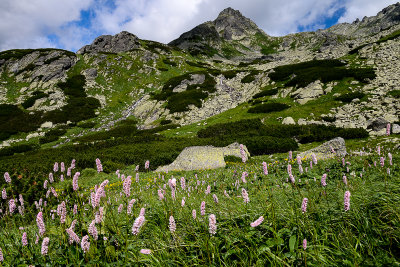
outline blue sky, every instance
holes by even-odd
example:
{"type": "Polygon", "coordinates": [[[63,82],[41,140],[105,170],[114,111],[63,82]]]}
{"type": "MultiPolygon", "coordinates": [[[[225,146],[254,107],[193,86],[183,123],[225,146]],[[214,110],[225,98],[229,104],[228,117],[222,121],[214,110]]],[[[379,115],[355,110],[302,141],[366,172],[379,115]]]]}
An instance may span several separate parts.
{"type": "Polygon", "coordinates": [[[127,30],[141,38],[167,43],[178,37],[184,32],[203,22],[215,19],[224,8],[229,7],[240,10],[242,14],[251,19],[268,34],[274,36],[280,36],[301,31],[308,31],[326,28],[340,22],[351,22],[358,18],[375,15],[386,6],[396,3],[396,0],[259,0],[115,0],[0,0],[0,49],[53,47],[76,51],[84,45],[89,44],[98,36],[104,34],[115,34],[123,30],[127,30]]]}

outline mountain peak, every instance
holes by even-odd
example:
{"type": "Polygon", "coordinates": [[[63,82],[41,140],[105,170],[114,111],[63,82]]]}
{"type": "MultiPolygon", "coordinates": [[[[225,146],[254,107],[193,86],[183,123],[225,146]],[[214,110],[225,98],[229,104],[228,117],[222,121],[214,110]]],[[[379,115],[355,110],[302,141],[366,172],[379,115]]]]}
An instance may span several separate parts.
{"type": "Polygon", "coordinates": [[[256,33],[261,31],[254,22],[247,18],[248,17],[243,16],[241,12],[230,7],[224,9],[213,22],[217,31],[218,31],[223,38],[227,40],[240,39],[247,35],[256,33]]]}
{"type": "Polygon", "coordinates": [[[231,16],[243,17],[243,16],[239,10],[236,10],[230,7],[229,7],[225,9],[219,13],[218,17],[231,16]]]}

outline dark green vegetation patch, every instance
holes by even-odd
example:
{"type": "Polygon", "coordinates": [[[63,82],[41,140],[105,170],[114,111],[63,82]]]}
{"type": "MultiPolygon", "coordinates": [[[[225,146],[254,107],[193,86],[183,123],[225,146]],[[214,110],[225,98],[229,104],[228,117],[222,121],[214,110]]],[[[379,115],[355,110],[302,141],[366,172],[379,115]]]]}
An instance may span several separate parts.
{"type": "Polygon", "coordinates": [[[32,96],[25,100],[22,104],[22,106],[26,109],[33,106],[36,100],[43,98],[49,97],[47,96],[49,95],[45,93],[40,91],[37,91],[33,93],[32,96]]]}
{"type": "Polygon", "coordinates": [[[272,96],[277,94],[278,92],[278,88],[273,88],[275,89],[266,89],[254,95],[252,98],[255,99],[267,96],[272,96]]]}
{"type": "Polygon", "coordinates": [[[216,83],[214,79],[207,71],[201,71],[197,72],[188,73],[178,76],[176,76],[168,80],[164,85],[161,92],[157,94],[153,95],[153,99],[160,100],[166,100],[167,102],[166,108],[170,110],[171,113],[188,111],[191,104],[196,106],[200,108],[202,105],[202,100],[208,97],[209,93],[215,92],[215,87],[216,83]],[[185,80],[191,80],[191,75],[198,74],[205,76],[205,81],[200,84],[194,84],[188,85],[186,90],[182,92],[173,92],[173,89],[179,85],[185,80]]]}
{"type": "Polygon", "coordinates": [[[268,113],[272,112],[281,111],[290,108],[290,106],[286,104],[282,103],[278,103],[273,102],[269,103],[265,103],[257,105],[253,107],[248,110],[249,113],[268,113]]]}
{"type": "Polygon", "coordinates": [[[2,59],[6,60],[13,59],[20,59],[27,55],[36,51],[43,53],[54,51],[61,51],[68,56],[75,56],[75,53],[66,50],[49,48],[45,48],[43,49],[16,49],[4,51],[0,52],[0,60],[2,59]]]}
{"type": "Polygon", "coordinates": [[[400,90],[393,90],[389,92],[388,91],[388,95],[395,98],[400,98],[400,90]]]}
{"type": "Polygon", "coordinates": [[[221,137],[232,136],[270,136],[280,138],[295,138],[302,143],[306,143],[318,141],[323,141],[332,139],[336,137],[342,137],[345,139],[355,139],[368,137],[368,133],[365,129],[357,128],[338,128],[333,126],[315,125],[265,125],[258,119],[252,119],[248,120],[243,120],[232,122],[213,125],[199,131],[197,134],[199,138],[221,137]]]}
{"type": "Polygon", "coordinates": [[[274,72],[268,76],[275,82],[285,82],[285,86],[293,86],[304,87],[313,82],[319,80],[325,83],[337,80],[341,80],[348,77],[363,82],[374,79],[376,76],[375,72],[373,68],[345,68],[346,63],[339,60],[315,60],[306,62],[281,66],[274,68],[274,72]]]}
{"type": "Polygon", "coordinates": [[[361,99],[365,97],[366,95],[364,93],[360,92],[352,92],[344,94],[343,94],[335,98],[335,100],[341,101],[345,103],[350,103],[352,100],[357,99],[361,99]]]}

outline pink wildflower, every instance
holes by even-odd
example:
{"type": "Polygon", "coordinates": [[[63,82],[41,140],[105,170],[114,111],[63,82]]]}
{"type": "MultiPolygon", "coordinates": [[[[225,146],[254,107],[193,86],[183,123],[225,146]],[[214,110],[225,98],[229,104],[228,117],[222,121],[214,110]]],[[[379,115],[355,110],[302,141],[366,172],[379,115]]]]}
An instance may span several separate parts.
{"type": "Polygon", "coordinates": [[[3,262],[4,260],[3,253],[1,247],[0,248],[0,262],[3,262]]]}
{"type": "Polygon", "coordinates": [[[94,240],[97,240],[98,238],[98,232],[96,226],[95,227],[96,220],[93,220],[90,224],[88,228],[88,233],[93,236],[94,240]]]}
{"type": "Polygon", "coordinates": [[[185,177],[181,177],[180,181],[181,183],[181,188],[184,190],[186,186],[185,179],[185,177]]]}
{"type": "Polygon", "coordinates": [[[89,236],[87,235],[85,235],[82,239],[81,243],[81,247],[84,253],[88,252],[90,248],[89,236]]]}
{"type": "Polygon", "coordinates": [[[22,244],[23,246],[27,246],[28,245],[27,234],[25,231],[22,236],[22,244]]]}
{"type": "Polygon", "coordinates": [[[316,165],[318,161],[317,162],[317,158],[315,154],[313,152],[311,156],[312,158],[312,162],[316,165]]]}
{"type": "Polygon", "coordinates": [[[78,244],[80,243],[80,239],[76,233],[70,228],[69,228],[67,229],[66,230],[66,231],[69,236],[69,242],[71,245],[74,241],[75,242],[78,244]]]}
{"type": "Polygon", "coordinates": [[[205,201],[202,201],[201,203],[200,212],[201,210],[201,215],[204,216],[206,211],[205,210],[205,205],[206,205],[205,201]]]}
{"type": "Polygon", "coordinates": [[[118,213],[121,213],[123,209],[123,204],[120,204],[118,208],[118,213]]]}
{"type": "Polygon", "coordinates": [[[13,214],[15,210],[17,207],[15,203],[15,200],[14,199],[10,199],[9,202],[9,208],[10,214],[13,214]]]}
{"type": "Polygon", "coordinates": [[[392,124],[388,123],[386,129],[386,135],[389,136],[391,131],[391,125],[392,124]]]}
{"type": "Polygon", "coordinates": [[[304,239],[302,245],[303,249],[306,250],[307,248],[307,241],[308,240],[304,239]]]}
{"type": "Polygon", "coordinates": [[[158,189],[158,196],[160,201],[162,201],[164,199],[164,195],[163,194],[162,189],[158,189]]]}
{"type": "Polygon", "coordinates": [[[242,196],[243,200],[245,203],[249,203],[249,197],[247,192],[243,187],[242,189],[242,196]]]}
{"type": "Polygon", "coordinates": [[[169,228],[171,233],[174,233],[176,230],[176,224],[173,216],[171,215],[169,219],[169,228]]]}
{"type": "Polygon", "coordinates": [[[65,166],[64,162],[61,162],[60,165],[60,171],[63,172],[65,171],[65,166]]]}
{"type": "Polygon", "coordinates": [[[289,178],[292,184],[295,184],[295,179],[293,175],[291,174],[289,174],[289,178]]]}
{"type": "Polygon", "coordinates": [[[305,213],[307,209],[308,198],[304,198],[302,202],[302,207],[301,205],[302,211],[302,213],[305,213]]]}
{"type": "Polygon", "coordinates": [[[149,249],[142,249],[141,248],[140,253],[147,255],[152,253],[153,252],[149,249]]]}
{"type": "Polygon", "coordinates": [[[262,163],[263,167],[263,171],[264,175],[268,175],[267,163],[265,162],[262,163]]]}
{"type": "Polygon", "coordinates": [[[348,183],[347,178],[344,174],[343,178],[343,182],[346,186],[348,183]]]}
{"type": "Polygon", "coordinates": [[[350,208],[350,197],[351,195],[349,191],[346,191],[344,197],[344,207],[345,211],[348,211],[350,208]]]}
{"type": "Polygon", "coordinates": [[[43,240],[41,250],[41,254],[43,255],[47,255],[48,251],[49,239],[50,238],[46,237],[43,240]]]}
{"type": "Polygon", "coordinates": [[[8,184],[11,183],[11,179],[9,173],[7,172],[4,173],[4,178],[7,184],[8,182],[8,184]]]}
{"type": "Polygon", "coordinates": [[[324,188],[327,184],[326,182],[327,174],[323,174],[321,180],[321,184],[324,188]]]}
{"type": "Polygon", "coordinates": [[[133,199],[131,201],[130,199],[127,209],[127,214],[131,214],[132,212],[133,205],[136,201],[137,200],[133,199]]]}
{"type": "Polygon", "coordinates": [[[2,193],[2,199],[5,199],[3,200],[7,199],[7,193],[5,188],[3,188],[2,193]]]}
{"type": "Polygon", "coordinates": [[[60,205],[61,214],[60,217],[60,221],[62,224],[65,223],[67,210],[66,209],[66,205],[64,200],[60,205]]]}
{"type": "Polygon", "coordinates": [[[36,219],[37,224],[39,231],[39,233],[42,237],[45,232],[45,227],[43,219],[43,215],[42,212],[39,212],[36,219]]]}
{"type": "Polygon", "coordinates": [[[216,221],[216,216],[213,214],[212,213],[209,217],[209,232],[211,235],[215,235],[216,233],[217,228],[216,221]]]}
{"type": "Polygon", "coordinates": [[[135,219],[132,229],[132,233],[133,235],[137,235],[138,234],[140,229],[144,223],[145,221],[145,217],[143,216],[139,216],[135,219]]]}
{"type": "Polygon", "coordinates": [[[258,219],[250,224],[251,227],[256,227],[260,225],[264,220],[264,217],[262,216],[261,215],[258,219]]]}
{"type": "Polygon", "coordinates": [[[55,162],[54,165],[53,170],[54,172],[58,172],[59,168],[58,162],[55,162]]]}
{"type": "Polygon", "coordinates": [[[215,194],[213,194],[213,199],[216,204],[218,204],[219,201],[217,195],[215,194]]]}
{"type": "Polygon", "coordinates": [[[102,172],[103,170],[103,168],[101,162],[99,158],[96,158],[95,162],[96,160],[96,165],[98,173],[102,172]]]}
{"type": "Polygon", "coordinates": [[[49,173],[49,179],[50,183],[53,183],[54,182],[54,178],[53,173],[49,173]]]}
{"type": "Polygon", "coordinates": [[[288,158],[290,162],[292,159],[293,153],[294,152],[290,151],[289,152],[288,158]]]}
{"type": "Polygon", "coordinates": [[[128,197],[130,196],[131,185],[132,181],[131,180],[131,176],[129,176],[124,180],[123,185],[123,190],[127,198],[128,197]]]}
{"type": "Polygon", "coordinates": [[[196,219],[196,211],[194,208],[192,211],[192,215],[193,219],[196,219]]]}
{"type": "Polygon", "coordinates": [[[80,172],[76,172],[74,175],[73,180],[73,184],[72,182],[73,186],[73,189],[74,191],[78,190],[79,186],[78,188],[78,179],[80,175],[80,172]]]}
{"type": "Polygon", "coordinates": [[[302,164],[302,160],[300,156],[297,156],[296,160],[297,158],[297,164],[300,165],[302,164]]]}
{"type": "Polygon", "coordinates": [[[246,178],[248,175],[248,173],[247,172],[243,172],[242,175],[242,177],[241,178],[243,183],[247,183],[246,178]]]}
{"type": "Polygon", "coordinates": [[[393,164],[392,159],[392,154],[390,153],[388,153],[389,163],[392,167],[393,164]]]}
{"type": "Polygon", "coordinates": [[[381,167],[384,167],[384,163],[385,159],[382,157],[380,157],[380,163],[381,167]]]}
{"type": "Polygon", "coordinates": [[[183,197],[181,203],[181,207],[184,207],[185,203],[185,197],[183,197]]]}
{"type": "Polygon", "coordinates": [[[291,175],[292,173],[292,168],[291,164],[288,164],[287,169],[288,174],[291,175]]]}
{"type": "Polygon", "coordinates": [[[148,159],[145,163],[145,168],[146,170],[149,169],[149,165],[150,163],[148,159]]]}

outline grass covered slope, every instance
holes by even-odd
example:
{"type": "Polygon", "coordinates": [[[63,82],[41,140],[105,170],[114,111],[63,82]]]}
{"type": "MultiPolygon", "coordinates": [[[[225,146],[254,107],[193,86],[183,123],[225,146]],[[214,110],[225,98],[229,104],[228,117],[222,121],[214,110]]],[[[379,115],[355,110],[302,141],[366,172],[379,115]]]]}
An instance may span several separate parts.
{"type": "Polygon", "coordinates": [[[36,189],[47,196],[42,198],[26,199],[23,191],[15,190],[21,178],[12,175],[9,184],[2,179],[3,197],[0,201],[2,211],[0,222],[0,246],[5,265],[33,264],[38,265],[139,265],[154,266],[177,265],[235,265],[248,266],[269,264],[290,266],[295,265],[329,266],[348,265],[371,266],[400,264],[400,236],[400,168],[398,151],[380,150],[379,155],[372,146],[372,153],[367,156],[346,157],[343,162],[341,158],[314,163],[302,162],[303,172],[299,169],[297,160],[288,160],[284,154],[273,161],[265,157],[256,157],[245,163],[229,162],[227,168],[218,170],[161,174],[149,172],[137,173],[134,166],[114,174],[106,174],[101,171],[101,162],[96,163],[99,170],[74,168],[68,175],[69,164],[48,165],[53,177],[36,189]],[[293,182],[289,179],[288,164],[292,165],[293,182]],[[267,169],[263,169],[262,161],[267,163],[267,169]],[[22,193],[17,202],[11,201],[22,193]],[[393,154],[390,160],[389,152],[393,154]]]}

